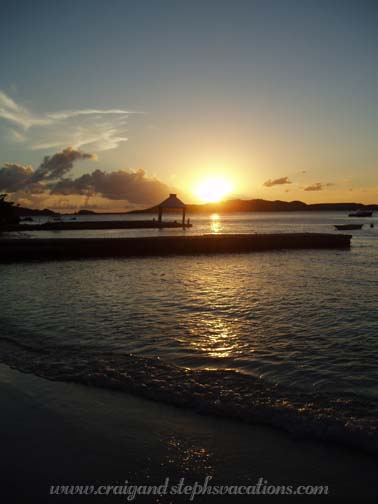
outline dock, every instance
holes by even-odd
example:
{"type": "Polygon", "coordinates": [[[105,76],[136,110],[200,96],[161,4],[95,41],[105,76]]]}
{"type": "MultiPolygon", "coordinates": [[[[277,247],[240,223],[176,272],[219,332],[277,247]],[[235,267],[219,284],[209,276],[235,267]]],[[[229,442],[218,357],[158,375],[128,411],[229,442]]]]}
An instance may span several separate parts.
{"type": "Polygon", "coordinates": [[[184,255],[244,253],[277,250],[324,249],[350,249],[351,235],[308,233],[284,233],[280,234],[233,234],[174,236],[123,238],[26,238],[0,238],[0,262],[100,258],[164,256],[184,255]]]}
{"type": "Polygon", "coordinates": [[[168,221],[148,220],[123,220],[101,221],[97,220],[93,221],[71,221],[65,220],[63,221],[52,221],[40,224],[23,224],[9,225],[3,228],[3,230],[8,232],[49,231],[94,230],[117,229],[149,229],[180,228],[191,228],[193,224],[186,222],[168,221]]]}

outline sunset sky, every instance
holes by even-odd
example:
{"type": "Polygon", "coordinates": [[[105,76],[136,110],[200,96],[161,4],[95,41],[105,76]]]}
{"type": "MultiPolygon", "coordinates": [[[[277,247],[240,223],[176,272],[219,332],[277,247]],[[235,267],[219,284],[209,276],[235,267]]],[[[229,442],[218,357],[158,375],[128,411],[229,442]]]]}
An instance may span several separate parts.
{"type": "Polygon", "coordinates": [[[98,209],[126,209],[157,203],[174,189],[188,202],[200,202],[201,187],[207,181],[226,184],[229,197],[299,200],[310,202],[352,201],[378,204],[378,1],[349,0],[172,1],[82,0],[40,1],[1,0],[0,38],[0,192],[6,192],[23,205],[73,210],[82,206],[98,209]]]}

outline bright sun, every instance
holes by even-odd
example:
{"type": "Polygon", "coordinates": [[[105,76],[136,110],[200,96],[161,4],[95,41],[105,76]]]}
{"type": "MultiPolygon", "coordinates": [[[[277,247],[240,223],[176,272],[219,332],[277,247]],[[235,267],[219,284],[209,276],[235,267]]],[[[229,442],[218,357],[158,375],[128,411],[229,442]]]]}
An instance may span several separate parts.
{"type": "Polygon", "coordinates": [[[200,182],[197,187],[195,192],[199,199],[205,202],[219,202],[232,191],[232,184],[228,180],[220,178],[209,178],[200,182]]]}

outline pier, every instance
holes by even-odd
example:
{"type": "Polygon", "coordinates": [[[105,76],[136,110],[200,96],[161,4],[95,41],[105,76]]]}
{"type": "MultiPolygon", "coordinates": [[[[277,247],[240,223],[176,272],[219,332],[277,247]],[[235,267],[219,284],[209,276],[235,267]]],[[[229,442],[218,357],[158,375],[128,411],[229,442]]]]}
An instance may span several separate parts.
{"type": "Polygon", "coordinates": [[[211,254],[242,253],[277,250],[320,249],[350,249],[351,235],[307,233],[284,233],[280,234],[232,234],[177,236],[141,237],[133,238],[56,238],[26,239],[6,238],[0,239],[0,262],[40,260],[54,260],[94,258],[166,256],[181,255],[211,254]]]}
{"type": "Polygon", "coordinates": [[[188,228],[192,227],[192,223],[185,221],[186,222],[150,220],[123,220],[101,221],[97,220],[93,221],[66,221],[55,221],[38,224],[16,224],[3,227],[3,230],[11,232],[16,231],[22,232],[35,231],[49,231],[82,230],[94,230],[117,229],[153,229],[176,228],[188,228]]]}

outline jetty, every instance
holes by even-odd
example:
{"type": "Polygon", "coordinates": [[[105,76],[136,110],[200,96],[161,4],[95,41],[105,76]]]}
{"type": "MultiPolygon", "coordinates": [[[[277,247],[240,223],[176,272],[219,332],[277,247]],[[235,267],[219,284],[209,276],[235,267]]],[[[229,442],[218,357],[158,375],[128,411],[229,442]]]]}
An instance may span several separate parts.
{"type": "Polygon", "coordinates": [[[157,220],[122,220],[102,221],[98,220],[94,221],[58,220],[60,221],[51,221],[40,224],[41,223],[16,224],[4,226],[2,229],[9,232],[47,231],[96,230],[123,229],[153,229],[176,228],[189,228],[193,225],[189,222],[165,221],[164,222],[157,220]]]}
{"type": "Polygon", "coordinates": [[[241,253],[278,250],[319,249],[349,249],[352,236],[343,234],[295,233],[275,234],[236,234],[168,236],[125,238],[0,238],[0,262],[77,259],[98,258],[165,256],[182,255],[241,253]]]}

